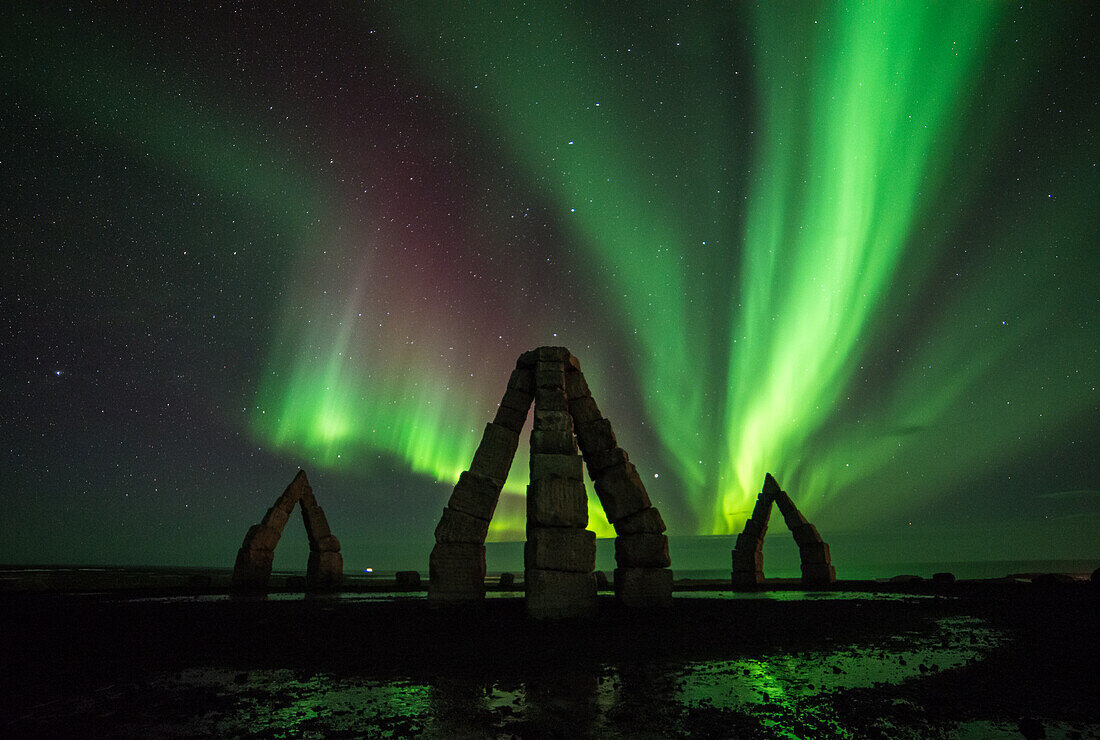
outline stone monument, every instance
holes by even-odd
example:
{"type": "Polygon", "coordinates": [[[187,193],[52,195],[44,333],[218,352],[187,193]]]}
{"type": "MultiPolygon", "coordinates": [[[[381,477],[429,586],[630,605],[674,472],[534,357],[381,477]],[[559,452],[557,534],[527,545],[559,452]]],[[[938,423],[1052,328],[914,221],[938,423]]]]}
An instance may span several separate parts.
{"type": "Polygon", "coordinates": [[[765,475],[764,486],[756,501],[751,517],[747,520],[744,530],[738,535],[732,555],[731,583],[734,588],[752,587],[764,583],[762,549],[763,539],[767,530],[773,502],[777,505],[799,548],[801,565],[802,584],[806,586],[828,585],[836,581],[835,569],[831,564],[830,550],[814,526],[800,513],[787,493],[781,489],[771,473],[765,475]]]}
{"type": "Polygon", "coordinates": [[[520,355],[493,422],[488,424],[469,470],[461,474],[436,530],[436,543],[429,560],[429,603],[436,605],[476,602],[484,597],[486,532],[519,443],[519,436],[533,402],[534,418],[531,436],[530,483],[527,489],[527,541],[525,547],[525,581],[527,613],[536,618],[549,619],[590,616],[596,609],[595,536],[587,528],[588,518],[582,463],[586,466],[605,514],[616,530],[614,586],[617,598],[626,606],[671,606],[672,575],[664,522],[656,508],[652,506],[642,480],[617,441],[609,421],[603,418],[581,371],[579,361],[564,347],[541,347],[520,355]]]}
{"type": "Polygon", "coordinates": [[[275,548],[295,506],[299,505],[311,552],[307,564],[306,588],[310,590],[329,590],[339,587],[343,578],[343,564],[339,540],[332,534],[324,512],[317,503],[304,471],[300,469],[292,482],[268,510],[260,522],[249,529],[238,553],[232,578],[232,587],[237,590],[265,590],[268,586],[275,548]]]}

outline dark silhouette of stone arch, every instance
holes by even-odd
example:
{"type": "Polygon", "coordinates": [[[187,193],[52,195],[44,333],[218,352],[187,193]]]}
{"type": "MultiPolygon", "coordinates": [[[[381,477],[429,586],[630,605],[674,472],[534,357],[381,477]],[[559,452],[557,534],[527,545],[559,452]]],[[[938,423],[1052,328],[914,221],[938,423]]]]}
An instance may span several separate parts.
{"type": "Polygon", "coordinates": [[[525,547],[525,584],[527,612],[538,618],[560,618],[592,615],[596,607],[595,534],[587,529],[588,517],[582,465],[586,465],[603,509],[616,531],[614,588],[619,601],[630,606],[667,606],[671,604],[672,576],[665,525],[627,453],[619,447],[610,422],[601,415],[576,358],[564,347],[541,347],[520,355],[493,422],[488,423],[469,470],[461,474],[435,532],[436,543],[429,560],[429,602],[435,605],[475,602],[485,597],[485,535],[518,446],[520,434],[533,401],[534,419],[531,435],[530,483],[527,489],[527,539],[525,547]]]}
{"type": "Polygon", "coordinates": [[[800,513],[787,493],[781,489],[771,473],[765,475],[764,486],[756,501],[752,515],[737,539],[732,555],[732,566],[731,581],[734,588],[750,587],[764,583],[762,549],[763,540],[767,530],[773,501],[777,506],[800,549],[802,584],[808,586],[819,586],[834,583],[836,579],[835,570],[832,565],[829,547],[823,540],[815,527],[800,513]]]}
{"type": "Polygon", "coordinates": [[[264,590],[268,586],[275,548],[286,524],[296,505],[300,508],[309,543],[310,551],[307,567],[306,585],[309,590],[329,590],[340,586],[343,576],[343,564],[339,540],[332,534],[324,512],[317,503],[304,471],[300,470],[283,493],[267,511],[260,523],[249,528],[237,556],[232,579],[233,588],[240,590],[264,590]]]}

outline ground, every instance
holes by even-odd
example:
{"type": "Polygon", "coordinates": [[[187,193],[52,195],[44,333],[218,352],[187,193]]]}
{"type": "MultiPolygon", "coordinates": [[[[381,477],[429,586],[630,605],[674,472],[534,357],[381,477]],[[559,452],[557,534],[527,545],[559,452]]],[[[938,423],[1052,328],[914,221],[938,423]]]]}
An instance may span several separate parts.
{"type": "Polygon", "coordinates": [[[1095,627],[1100,588],[1088,583],[1038,585],[1000,581],[889,587],[876,591],[679,592],[672,609],[654,613],[623,610],[610,595],[601,596],[596,620],[544,624],[526,619],[521,598],[492,598],[472,609],[431,610],[420,595],[285,596],[241,598],[139,589],[96,594],[0,593],[3,735],[15,736],[508,737],[1100,737],[1100,638],[1095,627]]]}

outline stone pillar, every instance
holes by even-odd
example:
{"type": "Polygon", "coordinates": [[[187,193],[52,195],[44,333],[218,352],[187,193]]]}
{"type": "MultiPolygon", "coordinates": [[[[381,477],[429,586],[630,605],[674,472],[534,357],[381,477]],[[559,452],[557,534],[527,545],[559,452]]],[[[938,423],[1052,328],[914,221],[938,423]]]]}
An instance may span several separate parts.
{"type": "Polygon", "coordinates": [[[334,590],[339,588],[343,581],[343,563],[339,541],[332,533],[323,510],[317,503],[311,490],[303,494],[299,502],[310,548],[310,553],[307,564],[306,588],[315,591],[334,590]]]}
{"type": "Polygon", "coordinates": [[[429,560],[429,577],[428,600],[431,606],[468,603],[483,600],[485,591],[485,540],[488,527],[518,446],[519,434],[524,424],[535,393],[534,368],[517,362],[493,422],[487,424],[469,471],[463,472],[453,491],[435,532],[436,543],[429,560]]]}
{"type": "Polygon", "coordinates": [[[809,587],[828,585],[836,581],[835,569],[831,564],[831,556],[829,548],[814,525],[808,522],[804,516],[798,511],[786,492],[781,491],[776,497],[776,504],[782,513],[800,551],[801,573],[802,584],[809,587]]]}
{"type": "Polygon", "coordinates": [[[763,584],[765,580],[762,567],[762,543],[768,527],[774,495],[779,490],[773,478],[767,474],[763,490],[758,495],[751,517],[747,521],[744,529],[737,539],[732,555],[732,565],[731,580],[733,588],[744,588],[763,584]]]}
{"type": "Polygon", "coordinates": [[[555,619],[593,616],[596,608],[595,555],[595,534],[587,529],[587,500],[583,479],[582,461],[576,446],[572,419],[569,413],[565,385],[565,368],[572,356],[563,347],[541,347],[520,357],[520,361],[533,366],[535,382],[535,417],[531,440],[530,484],[527,490],[527,541],[525,547],[525,585],[527,614],[538,619],[555,619]]]}
{"type": "Polygon", "coordinates": [[[605,514],[616,530],[615,550],[617,567],[614,573],[614,585],[617,598],[625,605],[645,607],[670,606],[672,601],[672,576],[665,525],[658,511],[652,506],[643,482],[624,449],[620,448],[610,422],[604,418],[591,394],[578,362],[573,358],[565,367],[565,385],[579,445],[605,514]]]}

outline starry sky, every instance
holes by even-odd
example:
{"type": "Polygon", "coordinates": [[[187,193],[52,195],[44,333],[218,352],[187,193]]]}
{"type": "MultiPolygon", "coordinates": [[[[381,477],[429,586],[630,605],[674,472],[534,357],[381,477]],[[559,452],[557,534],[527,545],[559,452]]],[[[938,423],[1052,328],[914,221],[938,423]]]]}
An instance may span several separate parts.
{"type": "MultiPolygon", "coordinates": [[[[848,561],[1096,557],[1100,511],[1100,273],[1097,12],[1090,4],[925,3],[599,4],[121,4],[8,3],[0,13],[0,177],[5,278],[2,300],[4,517],[0,562],[230,566],[244,533],[303,467],[342,544],[347,567],[425,567],[434,527],[459,472],[467,467],[519,353],[540,345],[565,345],[579,358],[597,400],[675,537],[739,532],[769,471],[829,540],[845,541],[848,561]]],[[[495,541],[523,540],[527,452],[522,444],[489,535],[495,541]]],[[[304,567],[305,534],[290,526],[275,566],[304,567]]],[[[612,534],[593,496],[590,529],[612,534]]]]}

